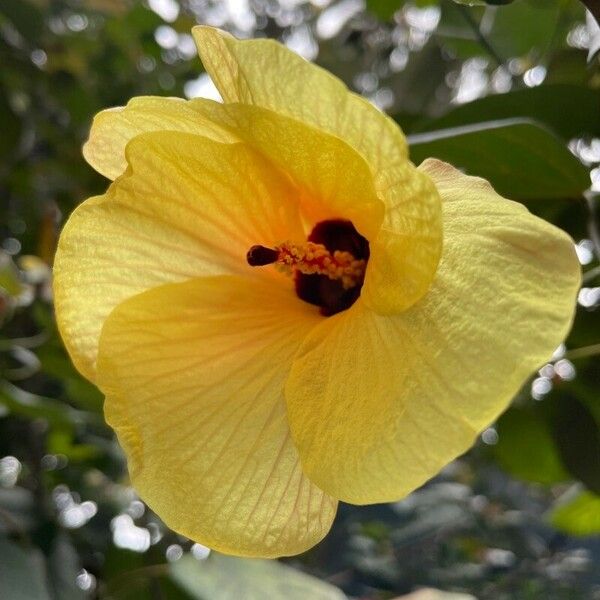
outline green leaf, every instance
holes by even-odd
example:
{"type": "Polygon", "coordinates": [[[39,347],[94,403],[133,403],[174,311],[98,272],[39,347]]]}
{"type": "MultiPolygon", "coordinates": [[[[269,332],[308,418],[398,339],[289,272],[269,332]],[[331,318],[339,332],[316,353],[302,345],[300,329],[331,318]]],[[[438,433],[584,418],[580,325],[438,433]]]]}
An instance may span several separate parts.
{"type": "MultiPolygon", "coordinates": [[[[398,10],[406,3],[406,0],[366,0],[367,10],[374,14],[382,20],[390,20],[394,13],[398,10]]],[[[413,4],[419,7],[424,7],[439,4],[439,0],[412,0],[411,4],[413,4]]]]}
{"type": "Polygon", "coordinates": [[[38,549],[31,547],[23,547],[9,541],[5,538],[0,537],[0,598],[14,600],[52,600],[46,588],[46,579],[45,565],[42,553],[38,549]]]}
{"type": "Polygon", "coordinates": [[[448,162],[472,175],[481,176],[489,181],[498,193],[507,197],[521,200],[571,198],[579,197],[590,185],[589,173],[577,158],[572,155],[562,140],[550,131],[533,121],[525,119],[506,119],[447,129],[409,136],[412,161],[418,164],[428,157],[434,157],[448,162]]]}
{"type": "Polygon", "coordinates": [[[488,96],[454,108],[444,115],[435,119],[428,119],[414,125],[412,131],[420,132],[459,126],[487,121],[519,117],[532,119],[541,122],[566,139],[585,134],[600,136],[600,91],[585,86],[556,84],[525,89],[507,93],[488,96]]]}
{"type": "Polygon", "coordinates": [[[22,292],[23,287],[19,277],[19,273],[17,268],[9,254],[1,250],[0,251],[0,292],[2,290],[10,296],[17,296],[22,292]]]}
{"type": "Polygon", "coordinates": [[[600,496],[580,489],[576,489],[574,494],[571,490],[561,497],[555,506],[547,516],[554,527],[570,535],[581,536],[600,534],[600,496]]]}
{"type": "Polygon", "coordinates": [[[127,2],[122,0],[83,0],[83,3],[89,10],[102,12],[110,16],[120,16],[124,14],[129,7],[127,2]]]}
{"type": "Polygon", "coordinates": [[[470,6],[474,6],[489,5],[493,6],[504,5],[509,4],[515,0],[453,0],[458,4],[470,6]]]}
{"type": "MultiPolygon", "coordinates": [[[[96,387],[85,380],[75,369],[58,338],[53,337],[35,352],[41,363],[43,372],[48,374],[61,381],[69,399],[74,405],[93,412],[102,412],[103,396],[96,387]]],[[[52,331],[54,335],[54,325],[52,331]]]]}
{"type": "Polygon", "coordinates": [[[404,2],[401,0],[367,0],[366,2],[367,10],[383,20],[389,20],[404,2]]]}
{"type": "Polygon", "coordinates": [[[43,28],[43,16],[39,9],[27,0],[0,0],[0,14],[7,18],[21,35],[33,44],[38,44],[43,28]]]}
{"type": "Polygon", "coordinates": [[[591,491],[600,494],[600,430],[592,412],[572,394],[562,392],[546,400],[550,413],[552,433],[563,464],[573,476],[580,480],[591,491]]]}
{"type": "Polygon", "coordinates": [[[102,451],[97,445],[89,444],[77,443],[72,431],[68,429],[55,427],[48,433],[47,444],[48,450],[53,454],[61,454],[67,457],[70,462],[84,462],[93,460],[101,455],[102,451]]]}
{"type": "Polygon", "coordinates": [[[0,157],[5,160],[14,158],[22,135],[22,121],[14,112],[10,104],[6,93],[2,86],[0,86],[0,126],[2,129],[2,134],[0,137],[0,157]]]}
{"type": "Polygon", "coordinates": [[[527,55],[540,56],[549,48],[558,25],[561,8],[559,0],[533,0],[525,1],[521,0],[497,10],[494,16],[493,25],[488,40],[497,52],[506,59],[516,56],[522,56],[527,55]]]}
{"type": "Polygon", "coordinates": [[[553,53],[547,67],[547,76],[544,84],[564,83],[564,84],[587,85],[592,79],[593,69],[587,68],[584,52],[580,49],[574,48],[564,48],[553,53]]]}
{"type": "Polygon", "coordinates": [[[468,9],[453,2],[442,2],[441,6],[441,18],[439,26],[433,36],[444,49],[446,54],[463,59],[479,56],[488,55],[487,51],[482,45],[476,34],[475,29],[485,12],[485,7],[473,6],[468,9]]]}
{"type": "Polygon", "coordinates": [[[549,484],[569,480],[571,476],[562,465],[559,454],[544,416],[533,408],[511,407],[497,422],[498,442],[492,449],[494,455],[502,468],[514,476],[523,480],[545,484],[549,484]]]}
{"type": "Polygon", "coordinates": [[[101,423],[101,419],[97,415],[77,410],[60,401],[30,393],[4,380],[0,385],[0,405],[4,405],[12,412],[32,419],[41,418],[56,426],[71,426],[84,423],[101,423]]]}
{"type": "Polygon", "coordinates": [[[272,600],[284,599],[289,600],[345,600],[345,596],[338,588],[276,561],[256,559],[241,559],[212,553],[209,558],[201,562],[189,555],[170,565],[171,578],[196,600],[272,600]]]}
{"type": "Polygon", "coordinates": [[[565,11],[563,0],[521,0],[517,2],[508,2],[504,0],[473,1],[465,0],[461,2],[442,2],[442,22],[436,33],[450,52],[464,58],[476,56],[489,56],[489,50],[483,46],[477,30],[478,28],[489,46],[502,63],[514,57],[527,57],[528,62],[532,67],[542,57],[550,53],[551,48],[559,38],[567,35],[569,29],[563,30],[565,22],[559,18],[565,11]],[[499,8],[493,10],[494,5],[499,8]]]}

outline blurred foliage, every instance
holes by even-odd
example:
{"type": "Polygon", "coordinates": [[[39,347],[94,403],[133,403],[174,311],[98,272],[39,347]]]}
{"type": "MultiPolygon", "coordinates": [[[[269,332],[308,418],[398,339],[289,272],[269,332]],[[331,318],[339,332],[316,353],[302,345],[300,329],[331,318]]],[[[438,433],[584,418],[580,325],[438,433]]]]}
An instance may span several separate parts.
{"type": "Polygon", "coordinates": [[[438,157],[465,171],[476,173],[488,180],[500,195],[516,197],[521,200],[542,199],[546,200],[579,197],[589,186],[589,172],[576,157],[569,152],[562,139],[532,120],[522,119],[505,119],[497,121],[487,121],[410,136],[412,160],[418,163],[430,156],[438,157]]]}
{"type": "Polygon", "coordinates": [[[596,52],[600,45],[600,29],[576,0],[527,0],[457,3],[451,0],[368,0],[366,12],[359,1],[261,0],[221,2],[209,0],[0,0],[0,545],[0,598],[11,600],[73,600],[93,598],[120,600],[282,598],[392,598],[427,586],[483,599],[600,598],[600,489],[600,206],[600,68],[596,52]],[[168,530],[137,497],[128,483],[123,455],[102,418],[102,395],[75,371],[62,346],[53,320],[50,269],[59,228],[75,205],[105,188],[106,182],[83,162],[80,150],[95,112],[142,94],[189,96],[212,93],[195,53],[189,31],[194,23],[211,23],[243,36],[273,36],[339,75],[348,85],[391,114],[408,134],[415,163],[432,154],[491,181],[503,195],[526,203],[529,209],[572,234],[585,272],[573,329],[564,347],[534,375],[496,425],[483,433],[481,443],[424,487],[397,504],[366,507],[342,506],[330,535],[313,551],[286,561],[251,561],[220,556],[168,530]]]}
{"type": "Polygon", "coordinates": [[[555,506],[550,515],[551,522],[557,527],[565,531],[574,535],[582,535],[593,533],[600,534],[600,497],[590,492],[577,489],[573,489],[571,493],[555,506]]]}

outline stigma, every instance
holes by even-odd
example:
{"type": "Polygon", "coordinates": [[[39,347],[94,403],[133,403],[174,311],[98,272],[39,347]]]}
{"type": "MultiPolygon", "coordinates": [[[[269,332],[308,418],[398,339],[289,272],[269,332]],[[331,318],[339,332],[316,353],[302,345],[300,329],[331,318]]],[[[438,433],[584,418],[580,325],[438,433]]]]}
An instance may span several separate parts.
{"type": "Polygon", "coordinates": [[[351,252],[339,250],[329,251],[324,244],[308,241],[301,244],[285,242],[272,248],[259,245],[252,246],[247,253],[247,261],[250,266],[263,266],[272,264],[282,272],[292,275],[299,273],[306,275],[322,275],[331,280],[340,282],[344,290],[350,289],[360,284],[363,280],[367,261],[363,259],[357,259],[351,252]]]}

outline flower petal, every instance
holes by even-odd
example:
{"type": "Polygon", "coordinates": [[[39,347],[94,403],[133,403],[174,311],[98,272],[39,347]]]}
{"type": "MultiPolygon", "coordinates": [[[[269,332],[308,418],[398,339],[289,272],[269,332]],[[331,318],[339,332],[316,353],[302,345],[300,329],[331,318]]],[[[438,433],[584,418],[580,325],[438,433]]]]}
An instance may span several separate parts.
{"type": "Polygon", "coordinates": [[[196,107],[205,117],[258,149],[290,175],[304,192],[298,199],[302,211],[310,225],[326,219],[343,218],[351,220],[359,232],[370,241],[371,256],[362,293],[370,308],[381,314],[393,314],[407,309],[425,294],[434,278],[441,254],[442,240],[441,204],[438,192],[429,177],[415,168],[408,160],[391,170],[383,170],[376,190],[367,165],[355,151],[339,139],[293,119],[259,107],[239,104],[223,104],[202,100],[196,107]]]}
{"type": "Polygon", "coordinates": [[[365,99],[349,91],[340,80],[321,68],[307,61],[274,40],[249,40],[241,41],[218,29],[199,25],[192,30],[204,67],[210,75],[226,103],[254,104],[293,117],[341,138],[361,154],[369,164],[376,178],[380,169],[391,169],[404,163],[408,156],[406,140],[397,124],[365,99]]]}
{"type": "Polygon", "coordinates": [[[380,314],[396,314],[407,309],[425,295],[434,280],[442,252],[442,209],[439,194],[430,178],[407,161],[404,165],[399,165],[393,170],[384,171],[378,190],[385,204],[385,212],[382,224],[377,236],[370,244],[371,255],[361,295],[368,307],[380,314]]]}
{"type": "Polygon", "coordinates": [[[297,199],[310,230],[317,221],[341,217],[352,221],[359,232],[367,238],[374,238],[380,227],[385,207],[376,194],[372,175],[366,162],[353,148],[339,138],[294,119],[257,106],[238,104],[222,104],[201,99],[196,107],[203,115],[257,149],[287,173],[302,192],[297,199]]]}
{"type": "Polygon", "coordinates": [[[198,134],[225,143],[236,141],[235,137],[221,129],[213,123],[205,119],[195,109],[193,103],[176,98],[148,97],[138,97],[130,100],[126,106],[113,108],[102,111],[95,116],[87,142],[83,145],[83,154],[88,163],[100,173],[110,179],[114,179],[125,171],[127,164],[125,156],[125,149],[128,142],[141,133],[153,131],[179,131],[198,134]]]}
{"type": "Polygon", "coordinates": [[[310,307],[296,298],[292,290],[267,280],[228,276],[197,279],[152,289],[119,305],[108,318],[102,332],[98,364],[98,383],[106,395],[105,414],[127,452],[132,482],[143,499],[173,530],[215,549],[238,555],[270,557],[300,553],[318,542],[329,530],[337,504],[304,476],[288,428],[282,391],[293,355],[304,336],[320,319],[310,307]]]}
{"type": "Polygon", "coordinates": [[[253,270],[245,262],[247,249],[254,244],[267,244],[303,235],[295,200],[297,193],[286,177],[254,150],[242,144],[222,144],[194,135],[176,132],[153,132],[137,136],[127,147],[130,169],[112,185],[106,195],[83,203],[70,217],[61,236],[54,266],[54,287],[57,318],[62,336],[75,364],[86,377],[93,380],[98,338],[103,322],[113,308],[127,298],[153,286],[203,275],[234,273],[279,277],[273,270],[253,270]]]}
{"type": "Polygon", "coordinates": [[[371,312],[359,301],[347,312],[323,322],[309,334],[298,353],[285,389],[290,426],[307,475],[322,489],[341,500],[361,504],[395,500],[411,492],[472,445],[479,433],[499,416],[533,370],[549,358],[570,328],[580,281],[580,268],[569,236],[528,212],[522,205],[500,198],[486,181],[466,176],[440,161],[429,160],[419,167],[433,179],[443,199],[445,238],[443,256],[434,282],[428,293],[407,311],[389,318],[371,312]]]}

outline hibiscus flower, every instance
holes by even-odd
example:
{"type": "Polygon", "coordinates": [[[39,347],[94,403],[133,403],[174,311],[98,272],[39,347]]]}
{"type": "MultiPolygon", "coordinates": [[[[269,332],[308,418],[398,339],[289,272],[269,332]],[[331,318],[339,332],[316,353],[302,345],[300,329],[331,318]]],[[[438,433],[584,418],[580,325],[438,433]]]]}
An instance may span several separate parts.
{"type": "Polygon", "coordinates": [[[431,158],[416,168],[409,160],[405,136],[394,122],[331,75],[270,40],[239,41],[218,30],[199,26],[194,32],[202,61],[225,101],[135,98],[124,107],[104,111],[96,117],[83,153],[90,164],[113,181],[104,195],[88,199],[72,213],[62,233],[54,267],[56,312],[60,331],[76,367],[106,394],[105,413],[127,455],[131,479],[140,496],[174,530],[208,546],[232,554],[270,557],[300,553],[318,542],[330,529],[338,501],[363,504],[398,500],[418,487],[473,444],[480,432],[496,419],[531,373],[550,356],[569,330],[581,274],[571,238],[516,203],[499,197],[488,183],[431,158]]]}

